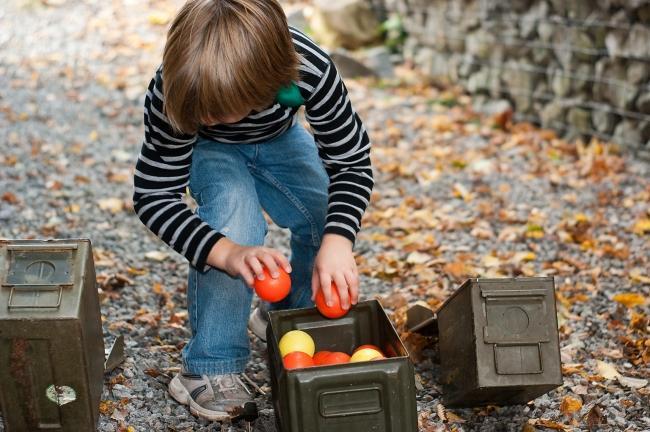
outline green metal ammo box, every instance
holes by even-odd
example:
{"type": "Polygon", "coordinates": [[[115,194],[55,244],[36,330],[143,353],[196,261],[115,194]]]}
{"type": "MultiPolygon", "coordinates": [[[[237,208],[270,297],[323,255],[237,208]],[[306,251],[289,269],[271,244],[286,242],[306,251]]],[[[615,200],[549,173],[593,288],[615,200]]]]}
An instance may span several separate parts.
{"type": "Polygon", "coordinates": [[[104,348],[100,312],[90,240],[17,241],[0,239],[0,403],[6,431],[58,431],[83,432],[96,430],[103,382],[104,348]]]}
{"type": "Polygon", "coordinates": [[[563,384],[561,369],[554,286],[553,278],[548,277],[537,278],[469,279],[439,308],[437,315],[444,404],[451,407],[486,405],[523,404],[563,384]]]}
{"type": "Polygon", "coordinates": [[[378,300],[360,302],[343,318],[332,320],[323,318],[315,308],[270,312],[270,324],[267,328],[267,344],[272,386],[272,398],[280,432],[417,432],[417,409],[415,397],[414,369],[407,352],[378,300]],[[289,370],[284,369],[278,346],[280,337],[290,330],[304,330],[315,340],[316,350],[339,351],[350,354],[355,347],[364,344],[373,344],[380,347],[389,358],[382,360],[289,370]]]}

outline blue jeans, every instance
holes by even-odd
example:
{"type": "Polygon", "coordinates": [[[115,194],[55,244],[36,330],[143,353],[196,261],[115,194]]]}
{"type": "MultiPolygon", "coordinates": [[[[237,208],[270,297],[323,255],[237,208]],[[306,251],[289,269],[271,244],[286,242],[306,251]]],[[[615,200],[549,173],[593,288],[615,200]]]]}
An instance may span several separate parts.
{"type": "MultiPolygon", "coordinates": [[[[291,273],[292,289],[290,295],[281,302],[270,305],[271,310],[313,306],[311,295],[311,277],[314,260],[319,248],[326,218],[329,180],[319,157],[314,138],[297,122],[285,134],[260,144],[225,144],[200,138],[194,149],[190,178],[190,190],[198,205],[197,213],[204,221],[236,243],[244,245],[263,245],[268,228],[262,212],[264,209],[275,223],[291,232],[291,273]]],[[[253,292],[241,278],[235,278],[215,268],[202,272],[190,266],[187,296],[189,319],[192,336],[182,353],[185,367],[189,372],[210,375],[242,372],[245,368],[249,355],[249,342],[247,327],[253,292]]]]}

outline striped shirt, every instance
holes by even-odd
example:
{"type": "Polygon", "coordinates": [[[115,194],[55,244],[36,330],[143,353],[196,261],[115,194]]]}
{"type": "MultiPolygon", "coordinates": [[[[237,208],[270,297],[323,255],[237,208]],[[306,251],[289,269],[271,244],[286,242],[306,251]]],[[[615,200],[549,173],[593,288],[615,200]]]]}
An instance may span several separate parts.
{"type": "MultiPolygon", "coordinates": [[[[225,143],[239,144],[264,142],[280,135],[289,129],[294,122],[298,107],[285,107],[277,103],[263,111],[253,113],[235,124],[223,124],[201,128],[195,136],[175,133],[165,115],[161,66],[151,81],[145,98],[144,121],[145,136],[135,171],[134,186],[134,208],[141,221],[164,242],[188,259],[192,265],[207,271],[207,257],[214,244],[223,236],[195,214],[183,200],[189,180],[193,148],[198,136],[225,143]]],[[[336,233],[354,241],[359,230],[362,216],[368,205],[373,185],[373,178],[370,159],[370,142],[364,126],[351,104],[346,87],[329,56],[312,41],[296,29],[290,28],[294,45],[300,57],[298,88],[305,102],[306,118],[312,128],[320,157],[330,180],[328,195],[328,211],[324,233],[336,233]]]]}

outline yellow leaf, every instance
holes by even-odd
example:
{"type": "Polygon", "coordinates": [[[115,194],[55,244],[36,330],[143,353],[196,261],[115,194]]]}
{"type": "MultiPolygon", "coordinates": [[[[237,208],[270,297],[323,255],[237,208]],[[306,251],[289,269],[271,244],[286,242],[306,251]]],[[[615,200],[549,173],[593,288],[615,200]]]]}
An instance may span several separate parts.
{"type": "Polygon", "coordinates": [[[524,261],[532,261],[536,259],[536,254],[533,252],[529,251],[527,252],[518,252],[512,257],[512,261],[516,263],[518,263],[524,261]]]}
{"type": "Polygon", "coordinates": [[[638,220],[634,226],[633,231],[635,233],[639,235],[650,233],[650,219],[646,218],[647,219],[642,219],[638,220]]]}
{"type": "Polygon", "coordinates": [[[574,398],[570,396],[563,397],[560,407],[561,412],[566,415],[570,415],[578,411],[582,408],[582,402],[580,399],[574,398]]]}
{"type": "Polygon", "coordinates": [[[646,284],[650,284],[650,277],[647,276],[643,274],[644,270],[642,269],[637,267],[630,270],[629,274],[630,278],[633,282],[643,283],[646,284]]]}
{"type": "Polygon", "coordinates": [[[614,295],[613,300],[626,306],[629,308],[646,304],[646,299],[642,294],[638,293],[623,293],[614,295]]]}
{"type": "Polygon", "coordinates": [[[528,224],[526,227],[526,232],[525,237],[530,238],[539,239],[544,237],[544,229],[541,225],[535,224],[528,224]]]}
{"type": "Polygon", "coordinates": [[[574,218],[576,222],[589,222],[589,217],[582,213],[579,213],[575,215],[574,218]]]}
{"type": "Polygon", "coordinates": [[[89,133],[89,137],[88,137],[90,141],[96,141],[98,138],[98,132],[95,130],[94,130],[89,133]]]}
{"type": "Polygon", "coordinates": [[[169,13],[158,11],[159,12],[154,12],[150,14],[149,13],[148,19],[149,23],[153,25],[166,25],[169,21],[171,17],[169,13]]]}
{"type": "Polygon", "coordinates": [[[468,202],[472,200],[473,196],[467,189],[465,186],[459,183],[455,183],[453,186],[453,195],[458,198],[462,198],[463,200],[468,202]]]}

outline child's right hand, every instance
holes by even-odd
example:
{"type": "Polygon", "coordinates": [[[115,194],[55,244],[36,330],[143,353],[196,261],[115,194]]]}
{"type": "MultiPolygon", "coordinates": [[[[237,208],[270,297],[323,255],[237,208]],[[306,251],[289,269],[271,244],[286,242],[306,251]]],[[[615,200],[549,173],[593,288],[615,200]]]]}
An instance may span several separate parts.
{"type": "Polygon", "coordinates": [[[278,267],[282,267],[287,273],[291,273],[291,267],[286,257],[280,252],[274,249],[260,246],[244,246],[236,243],[225,237],[216,242],[209,254],[207,260],[208,264],[225,271],[230,275],[234,277],[240,276],[244,279],[248,286],[252,288],[254,283],[255,278],[262,280],[264,277],[264,266],[268,270],[271,276],[275,278],[279,276],[278,267]]]}

